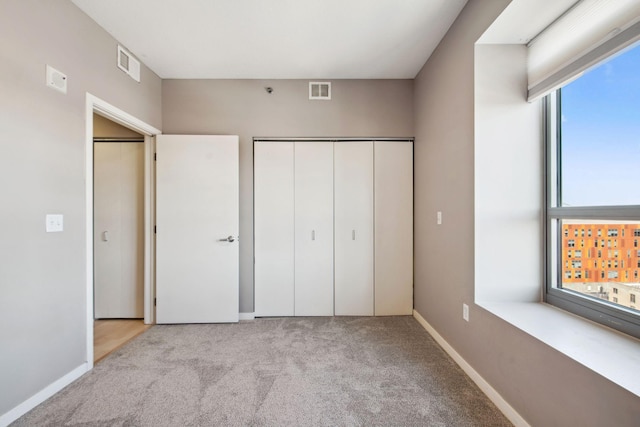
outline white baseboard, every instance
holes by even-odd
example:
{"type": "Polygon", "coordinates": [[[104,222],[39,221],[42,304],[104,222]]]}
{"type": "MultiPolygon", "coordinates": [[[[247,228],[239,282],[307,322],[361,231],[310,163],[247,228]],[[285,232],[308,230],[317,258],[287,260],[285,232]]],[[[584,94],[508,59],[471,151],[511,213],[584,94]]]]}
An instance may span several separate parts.
{"type": "Polygon", "coordinates": [[[245,313],[240,312],[239,315],[239,320],[254,320],[255,318],[255,312],[245,313]]]}
{"type": "Polygon", "coordinates": [[[28,399],[6,413],[0,416],[0,427],[5,427],[19,418],[52,396],[77,379],[89,370],[89,365],[84,363],[46,387],[28,399]]]}
{"type": "Polygon", "coordinates": [[[520,414],[504,400],[504,398],[468,363],[462,357],[415,309],[412,315],[436,341],[463,370],[481,390],[498,408],[512,424],[517,427],[531,427],[520,414]]]}

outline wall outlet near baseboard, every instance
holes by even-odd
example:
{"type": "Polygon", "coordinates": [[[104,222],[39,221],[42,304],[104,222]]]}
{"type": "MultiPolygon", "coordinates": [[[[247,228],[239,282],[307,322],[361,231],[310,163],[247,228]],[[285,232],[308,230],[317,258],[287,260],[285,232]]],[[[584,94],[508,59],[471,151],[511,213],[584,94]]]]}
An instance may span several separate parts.
{"type": "Polygon", "coordinates": [[[463,319],[468,322],[469,320],[469,307],[467,304],[463,303],[463,319]]]}

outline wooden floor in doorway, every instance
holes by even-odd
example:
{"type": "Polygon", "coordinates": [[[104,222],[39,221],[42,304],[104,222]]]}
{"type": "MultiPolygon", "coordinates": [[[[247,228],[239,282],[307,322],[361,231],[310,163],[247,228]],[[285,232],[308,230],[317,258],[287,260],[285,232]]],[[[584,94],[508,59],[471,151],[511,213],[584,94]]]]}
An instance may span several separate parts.
{"type": "Polygon", "coordinates": [[[105,319],[94,321],[94,363],[98,362],[112,352],[118,349],[132,339],[149,329],[152,325],[145,325],[142,319],[105,319]]]}

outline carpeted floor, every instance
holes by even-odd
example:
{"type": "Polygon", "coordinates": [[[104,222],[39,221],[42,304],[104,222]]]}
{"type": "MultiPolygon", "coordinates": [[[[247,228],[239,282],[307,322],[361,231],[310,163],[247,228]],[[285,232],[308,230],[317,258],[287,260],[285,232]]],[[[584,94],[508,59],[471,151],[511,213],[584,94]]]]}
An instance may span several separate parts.
{"type": "Polygon", "coordinates": [[[260,319],[227,325],[175,325],[155,326],[98,364],[93,370],[17,421],[14,426],[411,426],[507,426],[512,425],[412,317],[371,317],[363,318],[335,317],[331,318],[294,318],[260,319]]]}

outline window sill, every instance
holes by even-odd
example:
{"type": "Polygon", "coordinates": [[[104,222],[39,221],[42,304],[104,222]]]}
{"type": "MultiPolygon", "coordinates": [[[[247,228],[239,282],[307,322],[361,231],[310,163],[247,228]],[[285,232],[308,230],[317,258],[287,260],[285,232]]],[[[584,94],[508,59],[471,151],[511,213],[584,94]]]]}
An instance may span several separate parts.
{"type": "Polygon", "coordinates": [[[628,336],[586,320],[544,303],[492,302],[476,303],[488,311],[579,363],[632,393],[640,397],[640,341],[628,336]]]}

